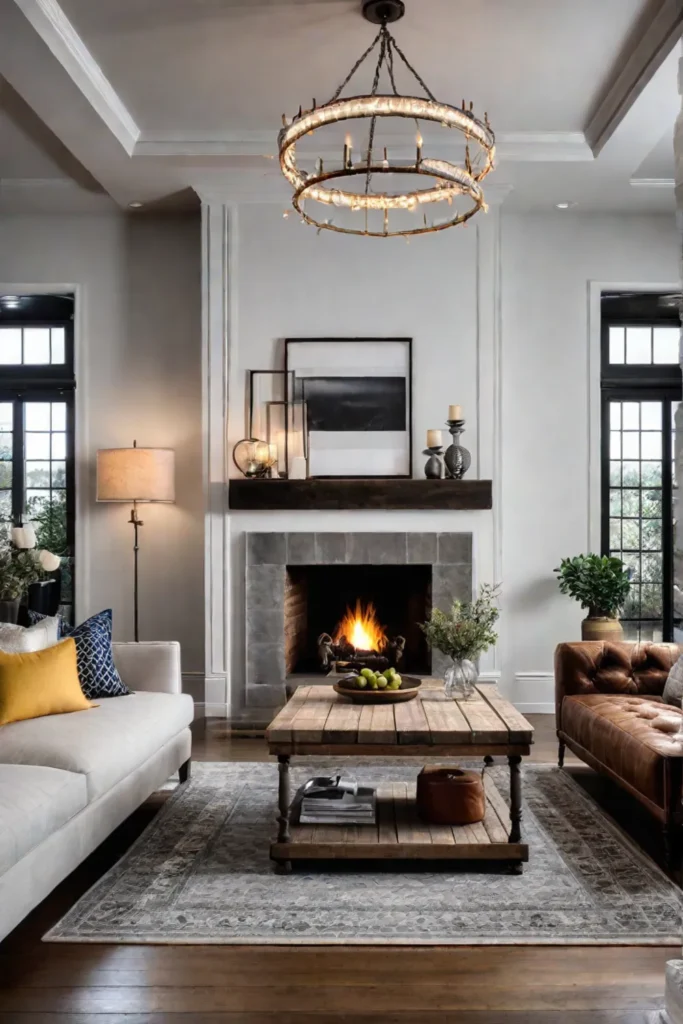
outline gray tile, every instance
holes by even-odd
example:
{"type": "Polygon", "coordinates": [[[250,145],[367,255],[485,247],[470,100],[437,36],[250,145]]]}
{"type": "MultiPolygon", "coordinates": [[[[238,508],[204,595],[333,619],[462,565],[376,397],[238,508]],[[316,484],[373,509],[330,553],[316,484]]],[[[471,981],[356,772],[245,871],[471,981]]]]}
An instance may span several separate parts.
{"type": "Polygon", "coordinates": [[[247,567],[246,584],[246,607],[248,616],[260,607],[271,609],[284,609],[284,595],[285,565],[256,565],[247,567]]]}
{"type": "Polygon", "coordinates": [[[248,647],[255,643],[282,644],[284,635],[284,611],[282,607],[276,608],[265,605],[248,606],[247,617],[247,625],[246,634],[248,647]]]}
{"type": "Polygon", "coordinates": [[[282,707],[286,702],[286,692],[284,683],[276,684],[261,684],[248,687],[246,698],[248,707],[272,709],[272,713],[267,718],[273,718],[278,708],[282,707]]]}
{"type": "Polygon", "coordinates": [[[437,533],[421,533],[415,532],[407,534],[407,561],[412,564],[423,564],[432,565],[437,562],[437,533]]]}
{"type": "Polygon", "coordinates": [[[432,588],[432,598],[433,606],[445,612],[449,611],[453,600],[457,599],[468,602],[472,597],[472,570],[471,565],[438,565],[433,567],[432,588]]]}
{"type": "Polygon", "coordinates": [[[247,647],[247,693],[254,687],[265,685],[271,686],[280,685],[284,690],[285,670],[284,644],[260,643],[255,643],[247,647]]]}
{"type": "Polygon", "coordinates": [[[472,564],[472,533],[439,533],[438,538],[438,554],[437,561],[441,564],[456,564],[463,563],[472,564]]]}
{"type": "Polygon", "coordinates": [[[343,533],[316,533],[315,537],[316,547],[316,564],[343,564],[346,562],[347,550],[347,534],[343,533]]]}
{"type": "Polygon", "coordinates": [[[247,533],[247,564],[254,565],[264,565],[268,564],[279,565],[284,565],[286,560],[286,535],[281,532],[273,532],[269,533],[247,533]]]}
{"type": "Polygon", "coordinates": [[[351,533],[349,537],[348,553],[347,557],[349,564],[405,564],[407,544],[406,533],[351,533]]]}
{"type": "Polygon", "coordinates": [[[294,565],[315,564],[315,534],[311,533],[295,532],[286,534],[287,542],[287,564],[294,565]]]}

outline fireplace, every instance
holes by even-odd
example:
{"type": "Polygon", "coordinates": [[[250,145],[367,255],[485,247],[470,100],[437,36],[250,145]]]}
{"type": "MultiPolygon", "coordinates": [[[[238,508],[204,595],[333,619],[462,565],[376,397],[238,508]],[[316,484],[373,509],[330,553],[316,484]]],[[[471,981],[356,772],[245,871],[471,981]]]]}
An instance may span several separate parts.
{"type": "MultiPolygon", "coordinates": [[[[318,639],[323,635],[339,640],[339,627],[348,609],[354,613],[358,601],[363,612],[371,602],[389,643],[404,639],[401,668],[411,673],[442,675],[447,663],[439,651],[429,652],[417,624],[426,620],[433,606],[447,611],[453,598],[469,600],[472,594],[472,533],[381,532],[361,533],[254,532],[246,534],[245,637],[246,705],[272,708],[283,701],[288,676],[322,682],[332,678],[321,663],[318,639]]],[[[392,657],[389,650],[374,652],[392,657]]]]}
{"type": "Polygon", "coordinates": [[[427,674],[431,673],[431,655],[419,625],[430,615],[432,604],[432,567],[427,565],[307,565],[286,567],[284,614],[285,648],[285,667],[288,675],[299,673],[329,673],[340,661],[347,667],[367,665],[381,669],[394,665],[400,671],[427,674]]]}

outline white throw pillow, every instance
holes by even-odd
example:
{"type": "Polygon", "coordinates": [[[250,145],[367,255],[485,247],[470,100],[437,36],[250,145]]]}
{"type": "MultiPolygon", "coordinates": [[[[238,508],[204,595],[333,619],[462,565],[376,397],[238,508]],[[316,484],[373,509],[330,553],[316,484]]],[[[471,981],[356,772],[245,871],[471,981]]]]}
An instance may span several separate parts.
{"type": "Polygon", "coordinates": [[[681,655],[671,669],[665,684],[663,695],[664,702],[681,708],[682,704],[683,690],[683,655],[681,655]]]}
{"type": "Polygon", "coordinates": [[[59,616],[46,617],[36,624],[29,627],[25,627],[10,623],[0,623],[0,651],[7,653],[30,653],[42,650],[57,644],[59,639],[59,616]]]}

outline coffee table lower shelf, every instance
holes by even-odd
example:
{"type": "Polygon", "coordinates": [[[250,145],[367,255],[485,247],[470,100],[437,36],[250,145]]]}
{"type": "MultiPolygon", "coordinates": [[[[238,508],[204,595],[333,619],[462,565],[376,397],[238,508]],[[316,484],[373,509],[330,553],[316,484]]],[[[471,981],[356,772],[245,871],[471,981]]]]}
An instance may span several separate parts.
{"type": "Polygon", "coordinates": [[[528,844],[508,841],[511,827],[508,807],[491,780],[486,778],[487,807],[484,822],[466,826],[443,826],[426,824],[417,815],[414,783],[395,783],[377,787],[377,823],[373,825],[290,825],[288,840],[275,842],[270,847],[271,858],[281,864],[302,860],[471,860],[508,863],[520,871],[529,857],[528,844]]]}

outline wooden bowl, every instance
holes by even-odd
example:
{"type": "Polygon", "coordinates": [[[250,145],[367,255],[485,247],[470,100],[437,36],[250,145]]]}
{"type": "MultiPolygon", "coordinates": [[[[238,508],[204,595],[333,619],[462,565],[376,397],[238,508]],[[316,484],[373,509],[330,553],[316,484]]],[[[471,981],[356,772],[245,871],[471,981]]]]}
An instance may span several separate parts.
{"type": "Polygon", "coordinates": [[[421,685],[421,680],[415,677],[402,676],[401,688],[392,690],[347,688],[338,683],[333,684],[334,690],[341,696],[350,698],[354,703],[365,704],[388,704],[408,701],[415,698],[421,685]]]}

